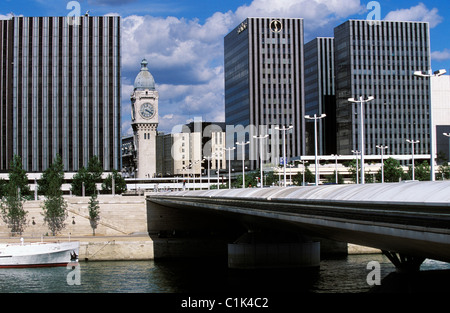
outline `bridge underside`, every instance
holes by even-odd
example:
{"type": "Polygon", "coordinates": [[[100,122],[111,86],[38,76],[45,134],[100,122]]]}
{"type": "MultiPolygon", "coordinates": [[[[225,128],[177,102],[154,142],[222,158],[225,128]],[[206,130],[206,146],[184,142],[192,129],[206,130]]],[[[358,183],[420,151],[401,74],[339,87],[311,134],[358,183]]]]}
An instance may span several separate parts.
{"type": "MultiPolygon", "coordinates": [[[[428,185],[412,184],[384,184],[371,192],[377,192],[377,199],[370,201],[358,199],[358,188],[368,188],[356,186],[334,186],[287,188],[274,188],[259,190],[247,190],[247,194],[223,190],[204,192],[197,191],[172,193],[165,195],[153,195],[148,197],[148,208],[158,206],[171,207],[177,211],[186,210],[195,215],[195,221],[202,221],[208,223],[214,228],[222,223],[222,229],[234,229],[235,234],[242,230],[243,224],[247,230],[268,229],[300,233],[306,236],[313,236],[368,246],[400,254],[399,260],[406,260],[403,256],[411,256],[416,261],[425,258],[430,258],[450,263],[450,215],[449,202],[445,199],[440,202],[411,201],[407,199],[400,201],[396,198],[390,201],[388,195],[400,195],[402,188],[409,187],[409,194],[414,195],[414,188],[426,189],[428,185]],[[334,193],[347,195],[345,201],[328,195],[334,193]],[[317,197],[319,191],[327,194],[329,198],[317,197]],[[216,220],[218,224],[211,221],[216,220]]],[[[435,186],[435,198],[442,199],[441,193],[450,194],[450,183],[435,186]]],[[[159,228],[155,223],[149,220],[149,231],[159,228]]],[[[196,229],[195,223],[191,226],[196,229]]],[[[186,220],[181,222],[186,224],[186,220]]]]}

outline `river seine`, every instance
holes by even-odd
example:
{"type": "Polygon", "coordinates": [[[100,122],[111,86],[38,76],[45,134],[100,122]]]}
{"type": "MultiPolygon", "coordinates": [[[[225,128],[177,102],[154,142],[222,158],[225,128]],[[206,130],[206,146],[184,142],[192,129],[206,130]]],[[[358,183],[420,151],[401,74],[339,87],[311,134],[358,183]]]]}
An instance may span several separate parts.
{"type": "MultiPolygon", "coordinates": [[[[367,283],[367,278],[372,269],[367,269],[367,264],[372,261],[376,261],[379,265],[381,279],[395,272],[395,268],[384,255],[374,254],[368,255],[350,255],[345,258],[322,260],[319,269],[311,270],[233,270],[227,269],[227,264],[222,261],[206,261],[196,260],[184,261],[126,261],[104,262],[81,262],[75,267],[20,269],[0,269],[0,292],[5,293],[206,293],[265,292],[269,293],[278,292],[301,293],[365,293],[371,291],[372,287],[367,283]]],[[[450,273],[450,264],[431,260],[426,260],[421,268],[423,272],[439,271],[447,274],[450,273]]]]}

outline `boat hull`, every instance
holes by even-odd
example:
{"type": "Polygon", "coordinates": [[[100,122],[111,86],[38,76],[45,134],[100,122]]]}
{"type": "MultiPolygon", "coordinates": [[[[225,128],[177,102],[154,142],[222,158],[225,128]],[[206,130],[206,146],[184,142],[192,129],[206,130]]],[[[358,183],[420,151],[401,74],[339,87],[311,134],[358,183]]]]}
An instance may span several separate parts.
{"type": "Polygon", "coordinates": [[[79,242],[44,243],[40,243],[16,244],[0,244],[0,268],[18,268],[41,267],[45,267],[66,266],[72,262],[78,262],[79,242]]]}

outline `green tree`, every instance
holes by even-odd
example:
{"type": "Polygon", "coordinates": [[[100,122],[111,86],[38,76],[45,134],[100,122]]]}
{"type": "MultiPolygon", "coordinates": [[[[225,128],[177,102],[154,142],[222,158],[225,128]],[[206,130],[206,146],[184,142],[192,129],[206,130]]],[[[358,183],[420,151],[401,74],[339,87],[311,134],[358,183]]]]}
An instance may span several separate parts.
{"type": "Polygon", "coordinates": [[[8,193],[5,197],[1,204],[1,209],[2,219],[11,230],[11,234],[13,235],[17,234],[21,235],[25,228],[27,222],[26,217],[28,212],[24,210],[23,205],[25,201],[23,199],[18,192],[18,188],[11,188],[10,186],[8,193]]]}
{"type": "Polygon", "coordinates": [[[102,185],[102,189],[104,192],[111,193],[112,189],[112,181],[114,177],[115,194],[121,194],[127,190],[127,188],[125,180],[120,174],[117,170],[113,170],[111,174],[109,174],[103,182],[102,185]]]}
{"type": "MultiPolygon", "coordinates": [[[[305,164],[305,172],[304,170],[305,180],[304,178],[305,183],[314,183],[315,181],[315,176],[310,170],[308,164],[305,164]]],[[[303,171],[299,171],[297,174],[292,177],[293,183],[300,186],[303,184],[303,171]]]]}
{"type": "Polygon", "coordinates": [[[95,231],[98,225],[100,218],[100,209],[99,202],[97,198],[97,194],[95,192],[91,197],[90,199],[88,208],[89,212],[89,218],[90,224],[93,230],[93,236],[95,236],[95,231]]]}
{"type": "Polygon", "coordinates": [[[28,184],[28,179],[26,171],[23,169],[21,157],[16,154],[10,164],[9,179],[9,184],[20,190],[20,196],[26,199],[32,199],[32,193],[28,184]]]}
{"type": "Polygon", "coordinates": [[[439,174],[436,177],[436,179],[441,180],[450,179],[450,166],[447,164],[441,164],[443,165],[439,166],[438,171],[439,174]]]}
{"type": "Polygon", "coordinates": [[[72,182],[71,189],[73,193],[78,196],[82,196],[83,185],[84,183],[85,196],[90,196],[97,192],[96,183],[100,183],[103,171],[101,164],[97,156],[93,156],[89,161],[87,168],[81,167],[78,171],[74,176],[72,182]]]}
{"type": "Polygon", "coordinates": [[[279,177],[278,174],[275,174],[274,171],[270,171],[266,173],[264,173],[264,180],[263,182],[265,186],[268,186],[277,185],[279,181],[279,177]]]}
{"type": "Polygon", "coordinates": [[[358,169],[356,167],[356,159],[353,159],[349,161],[347,167],[348,165],[348,170],[351,174],[351,178],[352,182],[357,183],[357,173],[358,175],[358,182],[360,182],[361,176],[361,169],[360,158],[358,161],[358,169]],[[358,171],[358,174],[357,172],[358,171]]]}
{"type": "MultiPolygon", "coordinates": [[[[326,178],[326,183],[331,183],[335,184],[336,182],[336,171],[334,171],[332,175],[328,175],[324,178],[326,178]]],[[[342,175],[338,173],[338,184],[343,184],[344,182],[344,180],[343,175],[342,175]]]]}
{"type": "Polygon", "coordinates": [[[46,197],[43,206],[43,211],[44,221],[48,226],[53,235],[55,235],[63,229],[65,228],[65,221],[68,215],[67,210],[67,204],[63,197],[62,186],[64,178],[63,165],[61,157],[58,154],[54,161],[43,174],[39,184],[39,189],[46,197]]]}
{"type": "MultiPolygon", "coordinates": [[[[391,157],[385,160],[384,161],[384,182],[399,182],[402,177],[403,177],[404,173],[403,169],[401,166],[399,161],[391,157]]],[[[382,180],[381,173],[381,168],[380,168],[376,175],[377,182],[382,180]]]]}
{"type": "Polygon", "coordinates": [[[103,169],[102,165],[98,157],[98,156],[95,155],[89,160],[87,170],[90,174],[91,175],[91,179],[96,183],[100,183],[102,179],[103,169]]]}
{"type": "Polygon", "coordinates": [[[58,154],[55,159],[53,163],[44,171],[41,178],[38,182],[38,193],[46,196],[49,196],[61,189],[62,185],[64,181],[64,168],[61,156],[58,154]],[[55,187],[57,189],[51,189],[55,187]],[[52,185],[52,188],[49,186],[52,185]]]}
{"type": "MultiPolygon", "coordinates": [[[[415,180],[422,181],[428,181],[430,180],[430,176],[431,170],[428,161],[424,160],[423,162],[416,164],[415,165],[415,170],[414,177],[415,175],[415,180]]],[[[412,166],[409,166],[408,172],[406,173],[405,178],[406,179],[412,179],[412,166]]]]}
{"type": "Polygon", "coordinates": [[[26,217],[28,212],[24,210],[23,205],[27,196],[32,196],[28,184],[28,179],[25,171],[22,166],[21,156],[15,155],[10,163],[9,180],[7,183],[3,184],[5,195],[4,199],[1,204],[1,214],[3,220],[11,230],[12,235],[21,234],[24,230],[27,222],[26,217]]]}

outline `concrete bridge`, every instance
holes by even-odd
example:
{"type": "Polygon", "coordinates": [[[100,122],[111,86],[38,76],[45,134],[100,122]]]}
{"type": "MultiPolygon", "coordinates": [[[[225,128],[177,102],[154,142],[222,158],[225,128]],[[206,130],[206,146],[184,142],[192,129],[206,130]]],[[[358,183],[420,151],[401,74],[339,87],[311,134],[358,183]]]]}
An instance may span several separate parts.
{"type": "Polygon", "coordinates": [[[245,263],[258,264],[258,257],[271,259],[272,263],[276,262],[288,264],[297,263],[317,264],[317,246],[312,238],[325,238],[340,242],[352,243],[381,249],[399,269],[418,269],[425,258],[430,258],[450,263],[450,181],[437,181],[435,182],[412,182],[354,185],[334,185],[280,188],[215,190],[160,193],[151,194],[147,198],[149,232],[154,234],[174,231],[192,233],[200,230],[217,232],[224,231],[229,235],[228,240],[242,232],[243,236],[227,248],[230,266],[245,267],[245,263]],[[277,255],[283,250],[289,261],[282,260],[277,255]]]}

